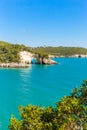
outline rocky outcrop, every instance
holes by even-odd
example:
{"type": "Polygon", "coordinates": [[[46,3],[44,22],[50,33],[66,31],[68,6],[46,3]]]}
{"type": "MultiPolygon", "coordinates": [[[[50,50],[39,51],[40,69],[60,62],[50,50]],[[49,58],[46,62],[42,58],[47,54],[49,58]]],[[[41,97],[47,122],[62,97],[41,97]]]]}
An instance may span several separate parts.
{"type": "Polygon", "coordinates": [[[48,64],[49,65],[53,64],[57,64],[57,62],[48,58],[49,59],[44,58],[43,60],[43,64],[48,64]]]}
{"type": "Polygon", "coordinates": [[[50,64],[48,65],[53,64],[57,64],[57,61],[56,63],[53,59],[52,61],[49,57],[42,56],[44,55],[37,54],[33,54],[29,52],[25,51],[23,51],[19,53],[20,58],[21,62],[21,63],[25,63],[32,64],[32,59],[36,59],[36,62],[34,63],[39,64],[50,64]]]}
{"type": "Polygon", "coordinates": [[[36,60],[36,64],[45,64],[49,65],[53,64],[57,64],[57,62],[54,62],[56,61],[49,59],[51,58],[46,58],[38,57],[36,60]]]}

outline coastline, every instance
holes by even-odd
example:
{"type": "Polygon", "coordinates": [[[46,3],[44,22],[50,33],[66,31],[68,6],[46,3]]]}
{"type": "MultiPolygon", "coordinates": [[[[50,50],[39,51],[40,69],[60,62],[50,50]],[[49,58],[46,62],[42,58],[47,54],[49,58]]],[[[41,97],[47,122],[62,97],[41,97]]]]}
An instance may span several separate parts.
{"type": "MultiPolygon", "coordinates": [[[[5,63],[5,62],[4,63],[0,63],[0,68],[28,68],[31,64],[34,64],[30,61],[30,58],[32,59],[31,57],[28,57],[29,59],[26,60],[29,60],[29,62],[28,63],[25,62],[25,60],[23,60],[22,62],[18,63],[17,62],[5,63]],[[24,61],[24,62],[23,61],[24,61]]],[[[51,64],[59,64],[57,62],[50,58],[66,58],[67,57],[67,58],[87,58],[87,55],[83,55],[83,54],[76,54],[76,55],[71,55],[71,56],[63,56],[63,55],[60,55],[61,56],[49,55],[49,60],[48,59],[44,59],[44,66],[45,64],[51,65],[51,64]]],[[[35,64],[40,64],[40,63],[35,63],[35,64]]],[[[26,59],[26,58],[23,58],[26,59]]]]}
{"type": "Polygon", "coordinates": [[[51,56],[50,54],[50,58],[67,58],[65,57],[70,58],[87,58],[87,55],[80,54],[76,54],[74,55],[70,55],[66,56],[62,55],[59,56],[55,55],[57,56],[53,55],[51,56]]]}
{"type": "Polygon", "coordinates": [[[29,66],[29,64],[23,63],[0,63],[0,68],[28,68],[29,66]]]}

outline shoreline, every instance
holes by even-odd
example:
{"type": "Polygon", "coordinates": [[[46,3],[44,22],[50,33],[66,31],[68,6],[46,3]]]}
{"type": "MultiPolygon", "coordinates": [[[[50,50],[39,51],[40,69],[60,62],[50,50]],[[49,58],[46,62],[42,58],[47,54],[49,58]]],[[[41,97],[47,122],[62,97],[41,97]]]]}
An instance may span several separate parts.
{"type": "Polygon", "coordinates": [[[51,58],[87,58],[87,55],[83,55],[75,54],[77,55],[72,55],[65,56],[63,55],[57,56],[53,55],[49,57],[51,58]]]}
{"type": "Polygon", "coordinates": [[[20,63],[0,63],[0,68],[28,68],[30,64],[20,63]]]}
{"type": "MultiPolygon", "coordinates": [[[[0,63],[0,68],[29,68],[31,64],[31,65],[35,63],[29,63],[28,65],[27,63],[17,63],[17,62],[12,62],[12,63],[0,63]]],[[[54,57],[53,56],[49,58],[87,58],[87,55],[82,55],[82,56],[74,55],[74,56],[54,56],[54,57]]],[[[52,63],[49,63],[49,64],[47,63],[43,65],[46,65],[46,64],[51,65],[51,64],[59,64],[53,60],[52,59],[50,60],[52,63]]],[[[36,64],[36,63],[35,64],[36,64]]]]}

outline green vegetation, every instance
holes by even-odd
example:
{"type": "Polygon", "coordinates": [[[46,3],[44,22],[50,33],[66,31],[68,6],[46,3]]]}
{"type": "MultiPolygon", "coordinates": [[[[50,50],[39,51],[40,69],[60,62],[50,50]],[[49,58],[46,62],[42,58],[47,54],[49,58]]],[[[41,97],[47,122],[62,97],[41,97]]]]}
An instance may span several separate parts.
{"type": "Polygon", "coordinates": [[[12,44],[5,42],[0,41],[0,63],[4,63],[13,62],[20,62],[20,59],[18,53],[21,51],[25,51],[23,50],[27,51],[31,51],[30,48],[23,45],[16,44],[12,44]]]}
{"type": "Polygon", "coordinates": [[[71,94],[70,96],[63,97],[60,101],[56,103],[56,107],[55,108],[51,107],[44,108],[42,107],[29,105],[25,107],[21,105],[19,109],[21,117],[18,121],[13,115],[10,120],[10,124],[9,129],[12,130],[87,130],[87,80],[85,80],[81,86],[80,89],[75,88],[71,94]]]}
{"type": "Polygon", "coordinates": [[[76,47],[64,47],[60,46],[62,47],[42,47],[32,48],[32,51],[37,52],[45,53],[50,54],[57,55],[58,56],[63,55],[64,56],[68,56],[76,54],[80,54],[78,55],[83,54],[87,54],[87,49],[86,48],[76,47]]]}

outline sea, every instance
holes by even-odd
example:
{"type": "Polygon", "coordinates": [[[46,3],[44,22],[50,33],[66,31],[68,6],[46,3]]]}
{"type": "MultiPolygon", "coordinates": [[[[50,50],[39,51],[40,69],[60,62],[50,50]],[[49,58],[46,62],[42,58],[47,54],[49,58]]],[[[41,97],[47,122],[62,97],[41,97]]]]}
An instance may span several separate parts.
{"type": "Polygon", "coordinates": [[[8,127],[10,123],[9,121],[11,117],[11,115],[15,115],[15,117],[19,118],[19,114],[18,107],[21,105],[25,106],[29,104],[36,105],[44,107],[51,106],[55,107],[56,102],[58,102],[63,97],[70,94],[74,88],[78,87],[78,89],[81,85],[83,81],[87,79],[87,59],[85,58],[55,58],[53,59],[59,63],[55,65],[39,65],[33,64],[28,68],[0,68],[0,130],[8,130],[8,127]]]}

